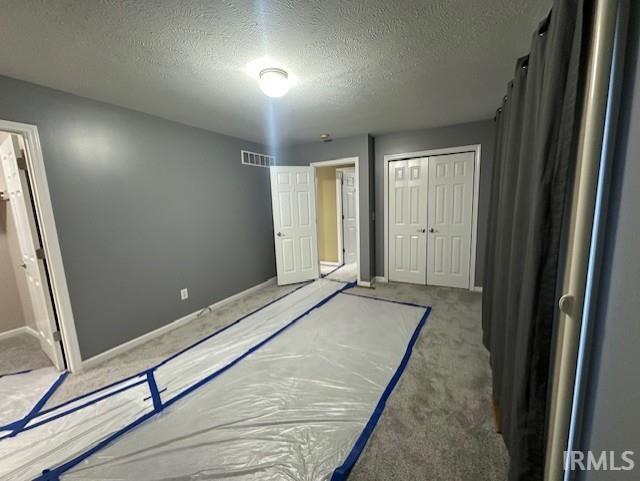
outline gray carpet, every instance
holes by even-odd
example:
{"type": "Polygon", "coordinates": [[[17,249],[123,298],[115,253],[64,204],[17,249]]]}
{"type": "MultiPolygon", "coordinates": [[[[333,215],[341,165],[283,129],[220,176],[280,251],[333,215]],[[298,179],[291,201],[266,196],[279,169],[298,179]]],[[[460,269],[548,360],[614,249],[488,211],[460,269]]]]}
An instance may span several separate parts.
{"type": "Polygon", "coordinates": [[[39,342],[34,336],[24,333],[22,333],[5,339],[0,340],[0,375],[19,371],[35,369],[52,366],[51,362],[41,349],[39,342]]]}
{"type": "Polygon", "coordinates": [[[495,433],[491,397],[491,383],[488,355],[481,341],[481,295],[458,289],[392,284],[379,284],[375,290],[356,289],[360,294],[432,305],[432,311],[416,344],[409,364],[388,402],[383,415],[350,477],[350,481],[428,480],[433,481],[498,481],[507,479],[508,455],[501,436],[495,433]]]}
{"type": "MultiPolygon", "coordinates": [[[[433,310],[417,342],[409,365],[388,402],[385,411],[368,444],[351,475],[350,481],[389,481],[400,480],[423,481],[498,481],[506,479],[508,456],[501,437],[495,433],[492,415],[490,374],[487,351],[482,347],[480,318],[481,295],[462,290],[397,284],[379,284],[376,289],[355,288],[359,294],[431,305],[433,310]]],[[[71,375],[49,403],[54,404],[147,368],[196,340],[294,288],[271,285],[152,341],[79,375],[71,375]]]]}

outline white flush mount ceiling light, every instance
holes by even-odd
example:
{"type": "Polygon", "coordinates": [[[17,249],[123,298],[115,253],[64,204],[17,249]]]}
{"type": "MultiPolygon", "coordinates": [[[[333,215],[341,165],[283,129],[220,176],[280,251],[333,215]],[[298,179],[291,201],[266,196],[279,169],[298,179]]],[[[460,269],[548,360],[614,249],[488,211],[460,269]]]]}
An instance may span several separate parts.
{"type": "Polygon", "coordinates": [[[267,96],[277,98],[284,96],[289,91],[289,80],[287,72],[285,70],[278,68],[265,68],[260,71],[259,76],[259,83],[262,90],[267,96]]]}

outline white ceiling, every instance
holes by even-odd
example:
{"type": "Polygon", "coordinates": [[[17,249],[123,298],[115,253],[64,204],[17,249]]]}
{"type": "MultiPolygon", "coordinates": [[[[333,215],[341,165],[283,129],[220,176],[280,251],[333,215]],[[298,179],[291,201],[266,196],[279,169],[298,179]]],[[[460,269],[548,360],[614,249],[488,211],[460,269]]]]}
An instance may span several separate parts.
{"type": "Polygon", "coordinates": [[[0,74],[18,78],[226,134],[259,141],[277,139],[286,143],[318,140],[320,132],[329,132],[337,138],[366,132],[376,134],[477,120],[492,116],[511,78],[516,58],[526,53],[533,30],[549,9],[551,0],[436,0],[397,1],[387,0],[336,1],[316,0],[200,1],[166,0],[160,1],[72,0],[56,1],[12,0],[1,2],[0,29],[0,74]],[[265,56],[289,71],[296,84],[283,99],[267,100],[246,66],[265,56]]]}

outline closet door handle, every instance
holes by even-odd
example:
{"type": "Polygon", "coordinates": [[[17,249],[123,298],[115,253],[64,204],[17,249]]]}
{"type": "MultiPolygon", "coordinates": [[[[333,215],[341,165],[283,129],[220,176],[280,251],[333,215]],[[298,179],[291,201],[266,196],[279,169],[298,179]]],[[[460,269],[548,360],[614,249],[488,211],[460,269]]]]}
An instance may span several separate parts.
{"type": "Polygon", "coordinates": [[[432,233],[437,232],[434,228],[429,228],[429,232],[432,233]]]}
{"type": "Polygon", "coordinates": [[[426,231],[423,227],[422,229],[418,229],[417,232],[420,233],[425,233],[426,231]]]}

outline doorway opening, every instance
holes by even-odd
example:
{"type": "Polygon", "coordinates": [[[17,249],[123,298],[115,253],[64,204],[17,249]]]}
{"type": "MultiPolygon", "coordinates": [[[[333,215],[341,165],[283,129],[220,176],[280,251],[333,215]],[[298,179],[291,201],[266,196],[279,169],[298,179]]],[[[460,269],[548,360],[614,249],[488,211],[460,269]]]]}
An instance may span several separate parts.
{"type": "Polygon", "coordinates": [[[479,290],[475,281],[480,162],[480,145],[469,146],[384,156],[384,181],[385,275],[382,281],[391,281],[479,290]]]}
{"type": "Polygon", "coordinates": [[[0,280],[3,284],[0,307],[0,375],[25,373],[42,368],[55,372],[67,370],[80,371],[82,366],[66,283],[37,130],[36,126],[0,120],[0,280]]]}
{"type": "Polygon", "coordinates": [[[343,281],[351,281],[359,278],[359,234],[358,179],[356,162],[352,159],[339,160],[314,163],[316,183],[316,205],[318,232],[318,250],[321,276],[343,281]]]}
{"type": "Polygon", "coordinates": [[[66,368],[63,349],[59,339],[59,333],[44,253],[27,166],[25,141],[21,135],[0,131],[0,197],[2,201],[0,212],[0,278],[3,284],[3,301],[0,305],[0,331],[6,346],[0,359],[0,375],[51,366],[61,370],[66,368]]]}
{"type": "Polygon", "coordinates": [[[277,279],[278,285],[283,285],[303,282],[322,277],[343,282],[354,282],[361,283],[360,242],[359,227],[360,223],[358,157],[312,163],[308,166],[274,166],[270,168],[271,194],[277,279]],[[321,182],[320,188],[327,188],[327,194],[317,195],[317,168],[332,167],[334,172],[327,175],[327,182],[321,182]],[[318,240],[319,223],[317,214],[319,210],[326,221],[320,220],[325,232],[334,232],[326,235],[324,242],[318,240]],[[328,252],[322,258],[319,254],[320,247],[328,252]],[[323,269],[326,274],[321,274],[321,259],[325,259],[323,269]],[[333,208],[322,206],[325,199],[333,208]],[[352,251],[355,242],[355,257],[352,251]],[[350,264],[344,264],[345,258],[350,264]],[[338,187],[338,177],[341,181],[338,187]]]}

